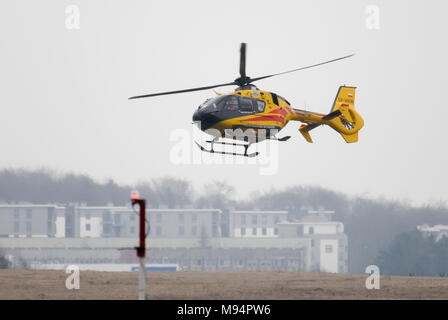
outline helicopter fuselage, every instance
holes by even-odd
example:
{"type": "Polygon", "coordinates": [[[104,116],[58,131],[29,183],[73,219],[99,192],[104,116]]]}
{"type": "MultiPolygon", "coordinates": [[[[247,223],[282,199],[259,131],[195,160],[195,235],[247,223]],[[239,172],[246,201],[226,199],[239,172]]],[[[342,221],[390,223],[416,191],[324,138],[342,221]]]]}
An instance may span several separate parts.
{"type": "Polygon", "coordinates": [[[206,100],[193,114],[193,121],[199,123],[201,131],[212,132],[212,129],[216,130],[224,137],[225,131],[229,129],[233,130],[240,129],[244,130],[251,129],[258,135],[260,129],[269,137],[274,135],[284,128],[290,120],[302,121],[307,123],[320,122],[324,114],[323,114],[292,108],[286,99],[274,93],[251,88],[250,90],[239,90],[232,93],[220,95],[216,97],[206,100]]]}

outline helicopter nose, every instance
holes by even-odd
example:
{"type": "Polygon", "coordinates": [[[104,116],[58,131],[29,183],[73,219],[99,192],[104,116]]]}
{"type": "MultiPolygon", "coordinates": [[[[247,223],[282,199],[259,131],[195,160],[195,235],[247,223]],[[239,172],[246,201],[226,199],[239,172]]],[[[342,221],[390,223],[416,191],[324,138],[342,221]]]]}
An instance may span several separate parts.
{"type": "Polygon", "coordinates": [[[193,113],[193,117],[192,118],[193,122],[200,122],[200,128],[202,131],[206,130],[211,127],[216,123],[218,122],[218,119],[215,114],[211,113],[204,112],[203,110],[198,109],[193,113]]]}
{"type": "Polygon", "coordinates": [[[199,109],[197,110],[193,113],[193,119],[192,117],[193,122],[197,122],[202,120],[202,117],[201,117],[199,109]]]}

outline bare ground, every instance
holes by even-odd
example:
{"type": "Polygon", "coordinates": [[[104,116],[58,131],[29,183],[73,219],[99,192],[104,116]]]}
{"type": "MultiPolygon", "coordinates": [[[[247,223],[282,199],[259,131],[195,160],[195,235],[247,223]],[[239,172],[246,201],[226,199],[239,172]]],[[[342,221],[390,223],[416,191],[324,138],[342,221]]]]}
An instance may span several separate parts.
{"type": "MultiPolygon", "coordinates": [[[[381,276],[380,290],[369,290],[365,288],[366,275],[347,275],[322,273],[264,272],[149,272],[147,280],[148,299],[242,299],[246,300],[259,299],[417,299],[448,299],[448,278],[412,277],[381,276]]],[[[65,282],[68,275],[63,271],[33,270],[0,270],[0,299],[137,299],[138,272],[106,272],[80,271],[80,290],[68,290],[65,286],[65,282]]]]}

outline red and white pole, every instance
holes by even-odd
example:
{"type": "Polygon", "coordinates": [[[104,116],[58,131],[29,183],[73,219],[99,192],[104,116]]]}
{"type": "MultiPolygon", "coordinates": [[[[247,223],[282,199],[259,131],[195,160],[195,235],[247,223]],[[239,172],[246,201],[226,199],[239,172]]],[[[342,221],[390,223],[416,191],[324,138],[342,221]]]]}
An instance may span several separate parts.
{"type": "Polygon", "coordinates": [[[139,246],[135,248],[139,259],[139,277],[138,294],[139,300],[146,300],[146,268],[145,264],[146,252],[146,246],[145,242],[146,238],[146,230],[145,226],[146,218],[146,203],[145,199],[140,199],[137,192],[133,192],[131,196],[132,205],[138,204],[140,210],[139,217],[140,215],[139,224],[139,246]]]}

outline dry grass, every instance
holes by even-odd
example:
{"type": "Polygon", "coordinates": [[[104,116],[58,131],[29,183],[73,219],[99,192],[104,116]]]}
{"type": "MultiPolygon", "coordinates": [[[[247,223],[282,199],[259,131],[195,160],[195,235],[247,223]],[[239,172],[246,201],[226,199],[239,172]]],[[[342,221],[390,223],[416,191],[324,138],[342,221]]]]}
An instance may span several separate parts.
{"type": "MultiPolygon", "coordinates": [[[[399,277],[381,276],[381,290],[366,290],[365,285],[366,275],[347,275],[320,273],[239,272],[148,272],[147,290],[149,299],[261,299],[419,299],[448,299],[448,278],[410,277],[399,277]]],[[[81,288],[77,290],[69,290],[65,288],[65,282],[67,275],[64,271],[30,270],[0,270],[0,299],[136,299],[138,272],[105,272],[81,271],[80,284],[81,288]]]]}

